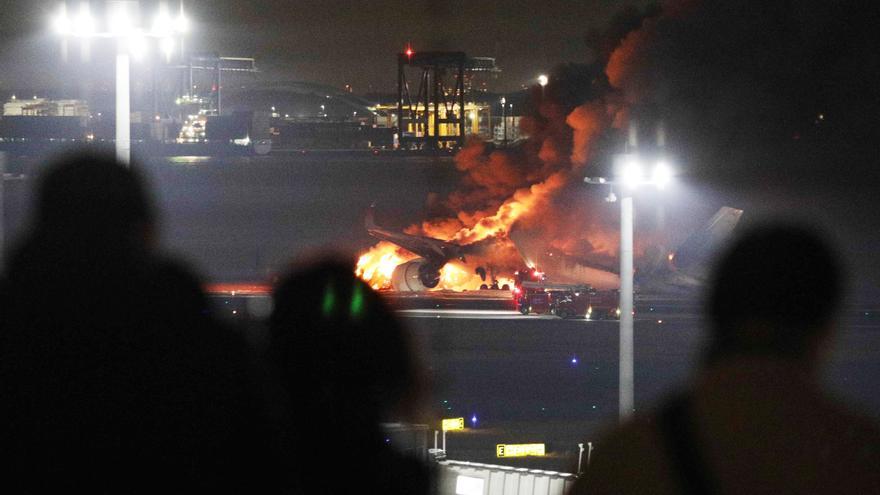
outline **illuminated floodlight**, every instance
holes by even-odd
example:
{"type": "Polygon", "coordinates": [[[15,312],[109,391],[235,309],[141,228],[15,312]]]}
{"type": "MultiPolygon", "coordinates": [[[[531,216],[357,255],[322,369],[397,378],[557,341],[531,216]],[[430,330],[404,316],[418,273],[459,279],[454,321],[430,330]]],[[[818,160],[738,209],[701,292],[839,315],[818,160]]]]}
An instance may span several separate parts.
{"type": "Polygon", "coordinates": [[[184,34],[188,32],[190,28],[190,22],[188,18],[181,12],[174,21],[174,30],[178,33],[184,34]]]}
{"type": "Polygon", "coordinates": [[[127,14],[123,11],[117,11],[108,18],[108,27],[110,32],[115,35],[122,35],[130,31],[131,27],[131,21],[127,14]]]}
{"type": "Polygon", "coordinates": [[[547,85],[548,83],[548,76],[542,74],[538,76],[537,81],[538,79],[538,84],[543,87],[547,85]]]}
{"type": "Polygon", "coordinates": [[[666,162],[660,159],[654,168],[652,178],[652,183],[656,186],[661,189],[667,186],[672,181],[672,172],[666,162]]]}
{"type": "Polygon", "coordinates": [[[132,20],[128,7],[127,2],[114,2],[108,4],[109,11],[108,14],[107,26],[111,34],[117,36],[130,34],[134,26],[132,20]]]}
{"type": "Polygon", "coordinates": [[[502,106],[503,107],[506,103],[506,98],[504,97],[503,96],[500,100],[500,102],[502,106]]]}
{"type": "Polygon", "coordinates": [[[157,14],[154,18],[151,31],[152,35],[161,38],[166,38],[172,34],[172,32],[176,30],[176,22],[172,19],[167,10],[167,6],[163,2],[159,4],[159,9],[157,14]]]}
{"type": "Polygon", "coordinates": [[[73,32],[76,36],[85,37],[93,35],[95,31],[95,21],[90,12],[90,7],[88,2],[81,2],[77,15],[73,22],[73,32]]]}
{"type": "Polygon", "coordinates": [[[643,174],[642,167],[638,160],[634,158],[628,158],[625,162],[621,171],[620,177],[623,184],[628,187],[635,188],[643,182],[643,174]]]}
{"type": "Polygon", "coordinates": [[[70,34],[72,30],[72,24],[70,19],[67,14],[66,3],[61,3],[58,14],[53,18],[52,23],[53,29],[57,34],[64,35],[70,34]]]}

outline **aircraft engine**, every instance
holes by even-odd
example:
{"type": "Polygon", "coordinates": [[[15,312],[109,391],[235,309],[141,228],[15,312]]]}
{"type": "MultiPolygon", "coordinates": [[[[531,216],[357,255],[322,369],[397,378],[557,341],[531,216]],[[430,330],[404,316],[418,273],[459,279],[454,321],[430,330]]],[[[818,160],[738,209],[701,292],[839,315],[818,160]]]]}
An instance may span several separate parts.
{"type": "Polygon", "coordinates": [[[404,292],[411,292],[424,291],[435,287],[439,284],[440,278],[440,268],[423,258],[417,258],[401,264],[396,267],[392,273],[391,282],[392,289],[404,292]]]}

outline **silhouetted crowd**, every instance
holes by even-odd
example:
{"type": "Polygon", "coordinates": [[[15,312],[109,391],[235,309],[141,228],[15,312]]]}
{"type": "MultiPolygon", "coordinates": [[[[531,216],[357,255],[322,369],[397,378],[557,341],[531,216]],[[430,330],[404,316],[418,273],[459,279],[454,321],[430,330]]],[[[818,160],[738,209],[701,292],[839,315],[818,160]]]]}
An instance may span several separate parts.
{"type": "MultiPolygon", "coordinates": [[[[416,418],[424,386],[405,330],[379,297],[341,261],[322,260],[292,268],[275,286],[267,352],[255,355],[236,332],[211,316],[198,280],[183,267],[161,256],[155,246],[156,212],[139,174],[101,155],[76,154],[49,166],[38,186],[33,225],[28,237],[13,251],[0,284],[0,447],[3,451],[2,484],[8,493],[81,488],[93,492],[138,492],[431,493],[437,489],[430,467],[387,446],[381,422],[416,418]]],[[[841,298],[843,282],[835,253],[814,233],[797,225],[779,224],[753,230],[733,245],[718,265],[707,305],[713,324],[706,361],[692,386],[650,413],[621,426],[601,442],[590,467],[574,488],[577,493],[880,493],[880,434],[873,423],[846,410],[819,390],[817,372],[841,298]]]]}
{"type": "Polygon", "coordinates": [[[103,156],[75,155],[52,165],[39,183],[32,231],[10,258],[0,290],[0,444],[4,454],[2,485],[14,492],[83,488],[97,492],[172,491],[335,493],[372,492],[371,486],[386,493],[429,493],[428,468],[386,446],[380,422],[407,418],[419,393],[416,367],[404,331],[376,294],[344,264],[323,260],[292,272],[280,281],[275,294],[268,355],[253,355],[237,333],[211,316],[198,280],[183,267],[160,256],[155,248],[156,214],[140,175],[103,156]]]}

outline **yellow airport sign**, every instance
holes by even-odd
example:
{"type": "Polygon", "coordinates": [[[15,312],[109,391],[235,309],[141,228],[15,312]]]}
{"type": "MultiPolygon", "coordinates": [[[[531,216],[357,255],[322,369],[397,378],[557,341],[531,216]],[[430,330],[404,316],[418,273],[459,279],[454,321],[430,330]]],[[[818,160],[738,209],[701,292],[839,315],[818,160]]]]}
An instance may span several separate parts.
{"type": "Polygon", "coordinates": [[[534,444],[496,444],[496,454],[498,458],[537,456],[545,456],[545,443],[536,443],[534,444]]]}
{"type": "Polygon", "coordinates": [[[464,417],[455,418],[445,419],[442,420],[442,431],[457,431],[464,430],[464,417]]]}

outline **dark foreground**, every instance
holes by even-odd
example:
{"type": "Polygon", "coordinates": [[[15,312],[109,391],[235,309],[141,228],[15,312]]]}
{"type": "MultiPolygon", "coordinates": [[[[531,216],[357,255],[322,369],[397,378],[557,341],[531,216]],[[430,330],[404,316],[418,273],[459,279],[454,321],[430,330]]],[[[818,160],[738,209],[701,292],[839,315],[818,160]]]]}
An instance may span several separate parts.
{"type": "MultiPolygon", "coordinates": [[[[429,411],[435,421],[443,417],[466,417],[470,427],[465,433],[450,433],[446,443],[450,458],[562,470],[574,469],[578,442],[598,440],[602,427],[612,424],[617,415],[617,326],[615,322],[562,321],[551,317],[522,317],[506,308],[506,295],[473,305],[471,295],[434,298],[414,297],[396,301],[403,317],[418,339],[434,388],[429,411]],[[549,457],[510,461],[495,459],[495,443],[547,442],[549,457]]],[[[424,219],[428,197],[441,197],[455,188],[459,177],[451,158],[377,157],[366,160],[343,156],[329,158],[249,157],[229,159],[176,158],[151,160],[143,165],[162,213],[164,247],[194,264],[197,271],[212,281],[264,281],[294,257],[334,249],[352,255],[374,243],[363,227],[364,211],[377,201],[377,220],[394,229],[424,219]]],[[[656,301],[638,307],[635,338],[636,408],[642,411],[686,378],[699,358],[701,331],[696,303],[656,301]]],[[[880,320],[877,310],[850,310],[838,321],[845,331],[836,343],[826,375],[829,388],[858,403],[875,418],[880,418],[880,320]]],[[[7,165],[24,179],[5,181],[4,210],[7,248],[25,231],[30,188],[43,163],[40,159],[13,160],[7,165]]],[[[267,298],[215,298],[216,308],[224,317],[239,321],[255,347],[264,344],[259,320],[268,316],[267,298]]],[[[716,208],[706,201],[707,216],[716,208]]]]}
{"type": "MultiPolygon", "coordinates": [[[[618,326],[616,321],[561,320],[544,316],[522,316],[510,310],[477,308],[429,309],[428,298],[422,298],[422,308],[402,308],[398,313],[413,331],[433,385],[429,414],[430,419],[465,417],[467,431],[447,433],[447,451],[450,459],[572,472],[576,467],[579,442],[596,442],[604,429],[614,424],[617,416],[618,326]],[[546,443],[548,454],[545,458],[496,459],[495,446],[502,443],[546,443]]],[[[654,301],[639,304],[635,330],[636,411],[647,409],[689,378],[690,370],[699,363],[702,337],[697,305],[690,301],[654,301]]],[[[852,309],[838,320],[845,330],[835,344],[825,378],[829,388],[875,418],[880,418],[880,331],[880,321],[874,311],[852,309]]],[[[266,312],[268,300],[258,298],[214,298],[215,307],[226,318],[240,321],[247,318],[248,308],[266,312]]],[[[441,297],[434,303],[444,305],[451,298],[441,297]]],[[[250,327],[259,334],[259,323],[252,321],[250,327]]]]}

